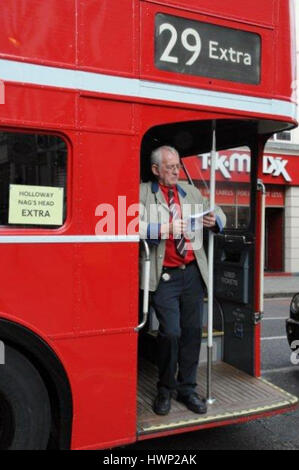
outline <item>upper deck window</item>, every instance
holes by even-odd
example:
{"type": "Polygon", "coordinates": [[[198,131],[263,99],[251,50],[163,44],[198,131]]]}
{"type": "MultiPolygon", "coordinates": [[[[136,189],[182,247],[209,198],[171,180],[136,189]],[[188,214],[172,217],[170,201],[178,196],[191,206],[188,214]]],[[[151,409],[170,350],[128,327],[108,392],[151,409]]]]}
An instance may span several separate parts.
{"type": "Polygon", "coordinates": [[[52,135],[2,131],[0,135],[0,225],[18,228],[56,228],[64,224],[66,216],[66,179],[67,147],[65,142],[59,137],[52,135]]]}
{"type": "Polygon", "coordinates": [[[276,141],[291,142],[291,132],[289,131],[283,131],[278,133],[277,133],[272,136],[269,140],[272,141],[276,141]]]}

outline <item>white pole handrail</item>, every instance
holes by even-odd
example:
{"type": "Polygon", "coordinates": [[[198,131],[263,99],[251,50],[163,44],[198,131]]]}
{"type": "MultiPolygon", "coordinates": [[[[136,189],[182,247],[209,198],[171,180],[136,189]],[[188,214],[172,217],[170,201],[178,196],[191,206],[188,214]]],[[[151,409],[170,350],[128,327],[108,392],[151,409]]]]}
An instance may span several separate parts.
{"type": "MultiPolygon", "coordinates": [[[[207,404],[212,404],[215,400],[212,398],[211,391],[212,359],[213,359],[213,299],[214,295],[213,280],[214,242],[214,234],[210,229],[209,234],[208,263],[208,274],[209,272],[208,281],[208,330],[207,353],[207,404]]],[[[216,140],[216,121],[213,119],[212,138],[212,144],[210,172],[210,206],[212,212],[215,207],[215,184],[216,140]]]]}
{"type": "Polygon", "coordinates": [[[261,191],[261,232],[260,239],[261,237],[260,258],[260,293],[259,306],[260,314],[262,315],[264,311],[264,275],[265,251],[264,247],[265,231],[265,211],[266,189],[264,184],[262,180],[258,178],[257,184],[258,188],[257,189],[261,191]]]}

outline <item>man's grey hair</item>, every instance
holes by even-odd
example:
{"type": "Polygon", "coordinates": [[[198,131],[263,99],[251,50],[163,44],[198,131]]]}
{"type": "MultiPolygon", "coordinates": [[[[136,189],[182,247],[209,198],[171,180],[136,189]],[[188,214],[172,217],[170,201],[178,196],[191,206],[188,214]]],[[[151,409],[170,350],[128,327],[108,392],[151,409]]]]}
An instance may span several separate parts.
{"type": "Polygon", "coordinates": [[[179,157],[179,154],[177,150],[173,147],[165,145],[159,147],[153,151],[152,150],[151,157],[151,165],[155,164],[159,166],[161,165],[162,159],[163,150],[166,150],[170,152],[179,157]]]}

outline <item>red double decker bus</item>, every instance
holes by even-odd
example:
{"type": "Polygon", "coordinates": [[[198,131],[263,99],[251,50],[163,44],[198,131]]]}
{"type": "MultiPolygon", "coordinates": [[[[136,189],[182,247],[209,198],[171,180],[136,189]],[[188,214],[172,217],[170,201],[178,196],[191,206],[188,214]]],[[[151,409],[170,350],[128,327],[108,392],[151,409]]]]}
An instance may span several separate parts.
{"type": "MultiPolygon", "coordinates": [[[[0,55],[1,102],[0,107],[0,253],[1,260],[0,331],[0,449],[96,449],[122,445],[144,439],[244,421],[289,410],[296,405],[297,399],[260,378],[260,323],[262,311],[262,260],[263,230],[261,178],[264,144],[273,134],[296,126],[296,108],[293,90],[295,81],[295,57],[293,44],[292,3],[285,0],[246,1],[168,0],[6,0],[1,6],[0,55]],[[177,404],[168,416],[155,416],[151,408],[157,372],[154,363],[157,324],[152,309],[145,331],[139,325],[139,237],[135,227],[140,182],[149,179],[151,149],[166,143],[177,148],[194,183],[203,188],[197,159],[209,166],[213,135],[215,151],[246,148],[246,161],[237,160],[230,152],[230,160],[222,160],[223,171],[247,164],[247,209],[240,215],[238,224],[215,236],[214,291],[214,353],[212,368],[212,397],[217,400],[209,406],[207,415],[197,416],[177,404]],[[113,219],[105,219],[111,210],[113,219]]],[[[206,384],[204,353],[198,371],[199,386],[204,394],[206,384]]]]}

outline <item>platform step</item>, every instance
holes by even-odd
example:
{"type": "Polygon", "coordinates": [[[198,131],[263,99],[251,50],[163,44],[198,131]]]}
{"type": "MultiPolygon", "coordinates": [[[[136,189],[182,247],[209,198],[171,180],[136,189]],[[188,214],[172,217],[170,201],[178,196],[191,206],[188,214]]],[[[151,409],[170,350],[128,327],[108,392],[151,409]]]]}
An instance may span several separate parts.
{"type": "MultiPolygon", "coordinates": [[[[253,377],[223,362],[213,364],[212,371],[212,397],[216,399],[213,405],[209,405],[207,415],[196,415],[190,411],[182,404],[173,399],[170,413],[165,416],[157,416],[152,409],[152,403],[156,394],[157,370],[153,363],[140,361],[140,366],[138,392],[138,431],[140,435],[149,434],[153,435],[181,428],[194,428],[199,429],[210,425],[214,422],[215,426],[221,422],[233,422],[239,419],[245,420],[255,416],[264,416],[288,408],[294,407],[298,402],[298,398],[284,391],[263,379],[253,377]]],[[[200,396],[204,397],[206,393],[206,366],[198,367],[197,380],[198,385],[197,390],[200,396]]]]}

